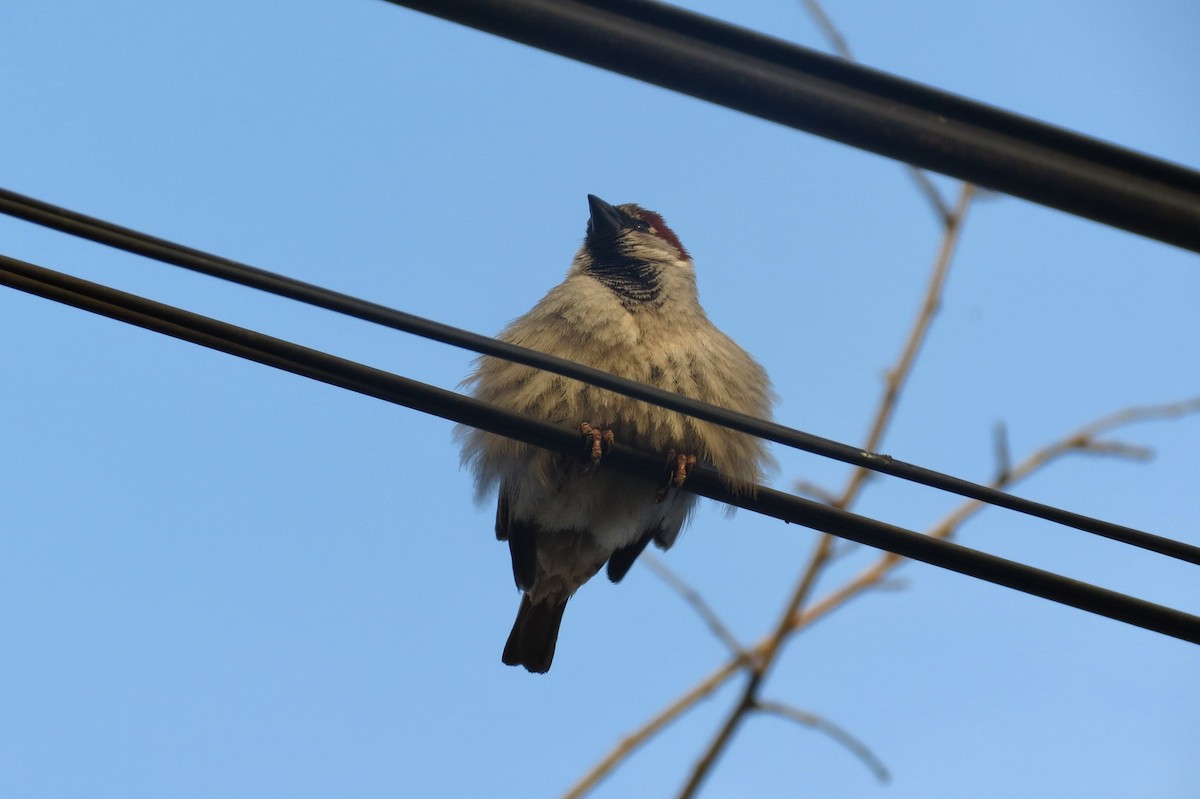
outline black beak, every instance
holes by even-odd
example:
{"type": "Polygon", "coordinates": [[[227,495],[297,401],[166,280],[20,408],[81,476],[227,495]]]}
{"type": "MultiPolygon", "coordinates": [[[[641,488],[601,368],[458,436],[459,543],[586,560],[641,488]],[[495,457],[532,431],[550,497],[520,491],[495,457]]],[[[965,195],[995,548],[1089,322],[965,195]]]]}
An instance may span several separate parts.
{"type": "Polygon", "coordinates": [[[627,225],[626,217],[617,209],[594,195],[589,194],[588,199],[590,211],[590,220],[588,229],[589,235],[611,235],[627,225]]]}

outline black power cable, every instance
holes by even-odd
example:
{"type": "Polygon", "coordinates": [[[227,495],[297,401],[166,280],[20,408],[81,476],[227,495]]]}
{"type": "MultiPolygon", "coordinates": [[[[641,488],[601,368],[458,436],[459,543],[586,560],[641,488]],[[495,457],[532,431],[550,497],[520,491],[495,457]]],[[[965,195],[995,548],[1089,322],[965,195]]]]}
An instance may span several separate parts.
{"type": "Polygon", "coordinates": [[[1200,172],[957,96],[685,10],[649,0],[387,0],[392,2],[766,119],[1189,249],[1200,252],[1200,172]]]}
{"type": "MultiPolygon", "coordinates": [[[[500,409],[478,400],[272,337],[0,255],[0,284],[280,369],[556,451],[584,453],[578,432],[500,409]]],[[[689,478],[688,491],[884,550],[1200,645],[1200,617],[817,503],[760,486],[750,494],[729,492],[716,472],[699,467],[689,478]]],[[[662,476],[662,454],[643,453],[617,444],[604,460],[604,466],[653,477],[662,476]]]]}
{"type": "Polygon", "coordinates": [[[1199,565],[1200,547],[1050,506],[878,454],[873,453],[651,387],[566,360],[476,334],[184,246],[5,190],[0,188],[0,212],[116,248],[440,342],[551,371],[704,420],[799,449],[1037,517],[1199,565]]]}

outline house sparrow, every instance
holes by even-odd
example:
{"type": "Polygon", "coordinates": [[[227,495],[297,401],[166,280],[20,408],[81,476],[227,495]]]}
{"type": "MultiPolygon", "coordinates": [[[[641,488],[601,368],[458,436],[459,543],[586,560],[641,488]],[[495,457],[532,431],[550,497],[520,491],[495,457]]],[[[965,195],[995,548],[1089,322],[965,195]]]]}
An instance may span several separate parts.
{"type": "MultiPolygon", "coordinates": [[[[481,357],[465,382],[477,399],[582,431],[579,456],[562,455],[472,428],[460,428],[463,462],[474,470],[479,498],[499,486],[495,531],[498,539],[508,541],[516,585],[523,593],[517,617],[503,651],[502,662],[542,674],[550,668],[565,605],[574,592],[607,562],[607,577],[618,583],[651,540],[664,551],[673,544],[698,499],[680,488],[694,463],[715,466],[736,489],[760,481],[769,457],[759,439],[567,378],[493,357],[481,357]],[[598,466],[606,447],[612,441],[666,455],[663,481],[627,475],[598,466]]],[[[659,214],[632,204],[613,206],[589,194],[590,216],[586,236],[563,282],[501,333],[500,339],[759,418],[769,416],[773,396],[765,372],[754,359],[711,323],[699,303],[692,259],[659,214]]]]}

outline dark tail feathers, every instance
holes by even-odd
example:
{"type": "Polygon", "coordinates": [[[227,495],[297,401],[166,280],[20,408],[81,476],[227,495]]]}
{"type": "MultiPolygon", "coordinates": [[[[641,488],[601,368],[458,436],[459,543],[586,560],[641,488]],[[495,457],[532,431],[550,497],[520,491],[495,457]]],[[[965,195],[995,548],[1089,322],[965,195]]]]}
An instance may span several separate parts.
{"type": "Polygon", "coordinates": [[[534,605],[527,594],[523,594],[515,622],[503,651],[502,661],[509,666],[521,665],[530,672],[543,673],[548,671],[552,663],[560,625],[567,602],[546,601],[534,605]]]}

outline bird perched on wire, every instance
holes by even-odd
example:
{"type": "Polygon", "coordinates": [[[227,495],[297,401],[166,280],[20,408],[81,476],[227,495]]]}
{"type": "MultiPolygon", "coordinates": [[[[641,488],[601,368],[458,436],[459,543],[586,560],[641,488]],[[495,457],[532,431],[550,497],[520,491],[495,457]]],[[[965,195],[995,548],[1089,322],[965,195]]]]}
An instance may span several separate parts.
{"type": "MultiPolygon", "coordinates": [[[[696,462],[716,467],[735,488],[760,481],[769,457],[761,440],[568,378],[493,357],[481,357],[465,383],[479,399],[553,423],[579,428],[582,438],[579,456],[558,454],[473,428],[460,428],[464,462],[474,470],[479,498],[499,486],[495,534],[509,545],[515,582],[523,593],[517,617],[503,651],[502,662],[542,674],[550,668],[565,605],[574,592],[606,563],[609,580],[619,582],[651,540],[663,550],[674,544],[698,497],[680,489],[696,462]],[[636,448],[664,453],[666,460],[662,482],[607,470],[599,462],[613,440],[636,448]]],[[[501,333],[500,339],[759,418],[769,416],[772,394],[767,376],[754,359],[711,323],[699,303],[692,259],[660,215],[632,204],[613,206],[589,194],[590,216],[586,236],[563,281],[501,333]]]]}

